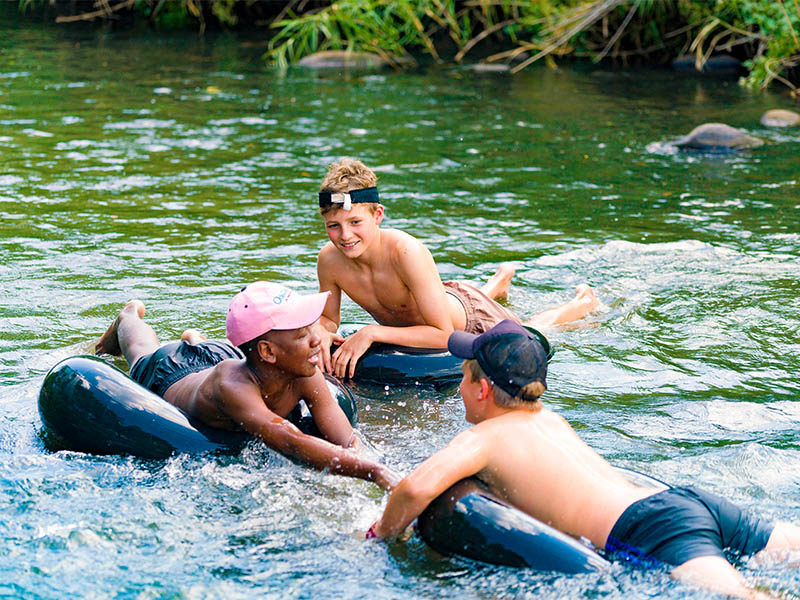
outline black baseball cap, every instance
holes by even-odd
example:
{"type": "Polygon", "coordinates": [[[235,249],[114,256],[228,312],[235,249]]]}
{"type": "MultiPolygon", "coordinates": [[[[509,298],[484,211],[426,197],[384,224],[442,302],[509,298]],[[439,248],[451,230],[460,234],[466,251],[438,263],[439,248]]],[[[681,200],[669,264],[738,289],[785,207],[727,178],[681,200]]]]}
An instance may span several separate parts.
{"type": "Polygon", "coordinates": [[[524,386],[537,381],[546,386],[547,363],[552,354],[551,346],[544,335],[534,329],[506,319],[480,335],[457,331],[451,334],[448,341],[448,349],[452,355],[465,359],[475,359],[492,383],[516,398],[524,386]]]}

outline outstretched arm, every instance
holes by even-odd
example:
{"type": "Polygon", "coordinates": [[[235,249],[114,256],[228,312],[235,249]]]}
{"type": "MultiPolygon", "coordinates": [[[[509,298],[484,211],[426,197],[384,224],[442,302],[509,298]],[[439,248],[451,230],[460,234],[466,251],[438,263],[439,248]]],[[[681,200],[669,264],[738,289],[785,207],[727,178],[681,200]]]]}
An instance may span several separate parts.
{"type": "Polygon", "coordinates": [[[467,430],[456,437],[443,449],[431,456],[398,484],[392,493],[381,517],[371,530],[377,537],[387,538],[400,534],[418,517],[433,500],[455,483],[460,480],[480,472],[488,464],[488,454],[483,436],[467,430]]]}
{"type": "Polygon", "coordinates": [[[348,449],[319,438],[302,433],[295,425],[268,409],[264,403],[257,389],[244,383],[227,383],[219,392],[223,409],[229,417],[268,446],[281,453],[295,458],[319,470],[328,470],[332,473],[359,478],[374,482],[384,489],[391,490],[398,479],[396,474],[385,465],[366,459],[353,450],[348,449]]]}
{"type": "Polygon", "coordinates": [[[299,395],[306,401],[313,418],[315,424],[324,438],[333,444],[347,448],[350,447],[355,438],[353,429],[347,417],[339,405],[338,401],[333,397],[322,373],[318,370],[315,375],[297,381],[299,395]]]}

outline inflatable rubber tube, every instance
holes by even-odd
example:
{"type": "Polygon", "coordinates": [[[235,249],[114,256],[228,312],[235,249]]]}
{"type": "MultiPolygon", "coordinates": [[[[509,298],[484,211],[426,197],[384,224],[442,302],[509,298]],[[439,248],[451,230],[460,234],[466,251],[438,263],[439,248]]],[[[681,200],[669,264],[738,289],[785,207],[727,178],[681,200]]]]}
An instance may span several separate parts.
{"type": "MultiPolygon", "coordinates": [[[[442,386],[457,382],[461,377],[461,368],[462,359],[452,356],[446,349],[418,348],[380,343],[374,343],[357,362],[353,380],[382,384],[406,384],[423,383],[442,386]]],[[[354,333],[365,325],[357,323],[342,323],[338,332],[345,337],[354,333]]]]}
{"type": "MultiPolygon", "coordinates": [[[[358,361],[353,379],[383,384],[402,384],[425,383],[441,387],[458,381],[462,377],[461,366],[463,360],[454,356],[444,349],[428,348],[418,348],[380,343],[374,343],[358,361]]],[[[339,333],[346,337],[361,328],[364,324],[347,323],[340,326],[339,333]]],[[[530,328],[542,340],[548,352],[548,359],[552,357],[552,350],[544,335],[530,328]]]]}
{"type": "MultiPolygon", "coordinates": [[[[123,371],[94,356],[72,356],[58,363],[46,375],[39,394],[38,406],[43,425],[43,438],[46,448],[53,450],[66,449],[95,454],[128,454],[144,458],[165,458],[174,453],[237,452],[252,436],[244,432],[233,432],[207,427],[129,378],[123,371]]],[[[346,386],[328,377],[328,385],[351,422],[356,423],[356,407],[354,398],[346,386]]],[[[305,433],[319,435],[307,410],[298,405],[289,418],[305,433]]]]}
{"type": "Polygon", "coordinates": [[[385,384],[406,384],[423,383],[441,386],[460,380],[462,359],[455,357],[448,352],[437,349],[424,349],[382,344],[373,344],[359,360],[356,367],[354,380],[385,384]]]}
{"type": "MultiPolygon", "coordinates": [[[[358,361],[353,380],[385,384],[406,384],[421,383],[432,384],[437,387],[443,387],[457,382],[462,376],[461,367],[462,359],[455,357],[446,350],[434,348],[419,348],[380,343],[374,343],[358,361]]],[[[365,325],[363,324],[347,323],[340,326],[339,333],[344,336],[350,335],[365,325]]],[[[548,360],[552,357],[553,352],[545,337],[533,328],[527,327],[541,339],[548,352],[548,360]]]]}
{"type": "MultiPolygon", "coordinates": [[[[434,549],[444,554],[455,554],[486,563],[568,573],[594,572],[607,569],[610,563],[588,546],[504,502],[489,492],[486,486],[476,478],[472,477],[458,482],[434,500],[417,519],[416,528],[423,540],[434,549]]],[[[625,469],[616,468],[635,484],[666,488],[666,484],[646,475],[625,469]]]]}

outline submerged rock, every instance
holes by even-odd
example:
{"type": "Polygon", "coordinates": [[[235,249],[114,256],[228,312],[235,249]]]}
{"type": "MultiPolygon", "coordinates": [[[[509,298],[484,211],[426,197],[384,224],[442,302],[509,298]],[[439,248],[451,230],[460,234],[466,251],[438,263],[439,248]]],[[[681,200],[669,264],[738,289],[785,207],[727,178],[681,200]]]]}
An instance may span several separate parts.
{"type": "Polygon", "coordinates": [[[773,109],[764,113],[761,118],[762,125],[777,127],[791,127],[800,123],[800,114],[793,111],[781,109],[773,109]]]}
{"type": "Polygon", "coordinates": [[[331,50],[318,52],[303,58],[298,62],[299,66],[316,69],[337,68],[360,69],[368,70],[373,69],[380,69],[388,66],[389,62],[384,58],[378,55],[364,52],[356,52],[344,50],[331,50]]]}
{"type": "Polygon", "coordinates": [[[744,131],[722,123],[706,123],[695,128],[687,135],[672,144],[682,149],[688,149],[723,152],[754,148],[761,146],[763,141],[748,134],[744,131]]]}
{"type": "Polygon", "coordinates": [[[672,64],[673,68],[678,71],[695,71],[704,73],[725,75],[730,74],[735,74],[744,69],[740,60],[728,55],[721,55],[713,56],[707,59],[700,69],[697,69],[696,62],[696,57],[692,55],[682,55],[675,59],[672,64]]]}
{"type": "Polygon", "coordinates": [[[491,63],[481,62],[467,65],[463,68],[476,72],[501,72],[505,73],[510,71],[510,67],[508,64],[500,63],[491,63]]]}

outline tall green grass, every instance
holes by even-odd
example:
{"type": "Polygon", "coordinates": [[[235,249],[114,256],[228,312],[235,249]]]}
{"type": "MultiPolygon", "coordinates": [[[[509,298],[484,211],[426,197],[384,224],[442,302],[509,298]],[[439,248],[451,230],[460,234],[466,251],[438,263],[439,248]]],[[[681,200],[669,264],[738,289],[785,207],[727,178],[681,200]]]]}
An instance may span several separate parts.
{"type": "MultiPolygon", "coordinates": [[[[541,60],[552,63],[562,57],[580,57],[595,61],[666,63],[680,55],[691,54],[699,69],[715,54],[730,53],[744,60],[748,73],[741,83],[757,91],[777,82],[788,87],[797,95],[800,66],[800,0],[334,0],[106,0],[94,3],[84,0],[88,15],[127,9],[157,25],[196,23],[202,30],[208,25],[226,27],[265,26],[268,41],[267,60],[283,69],[307,55],[322,50],[350,50],[377,53],[399,67],[414,63],[416,58],[427,56],[432,60],[456,62],[480,60],[507,63],[515,73],[541,60]]],[[[19,0],[21,7],[54,3],[74,7],[76,0],[19,0]]],[[[61,20],[78,20],[80,13],[61,20]]]]}

